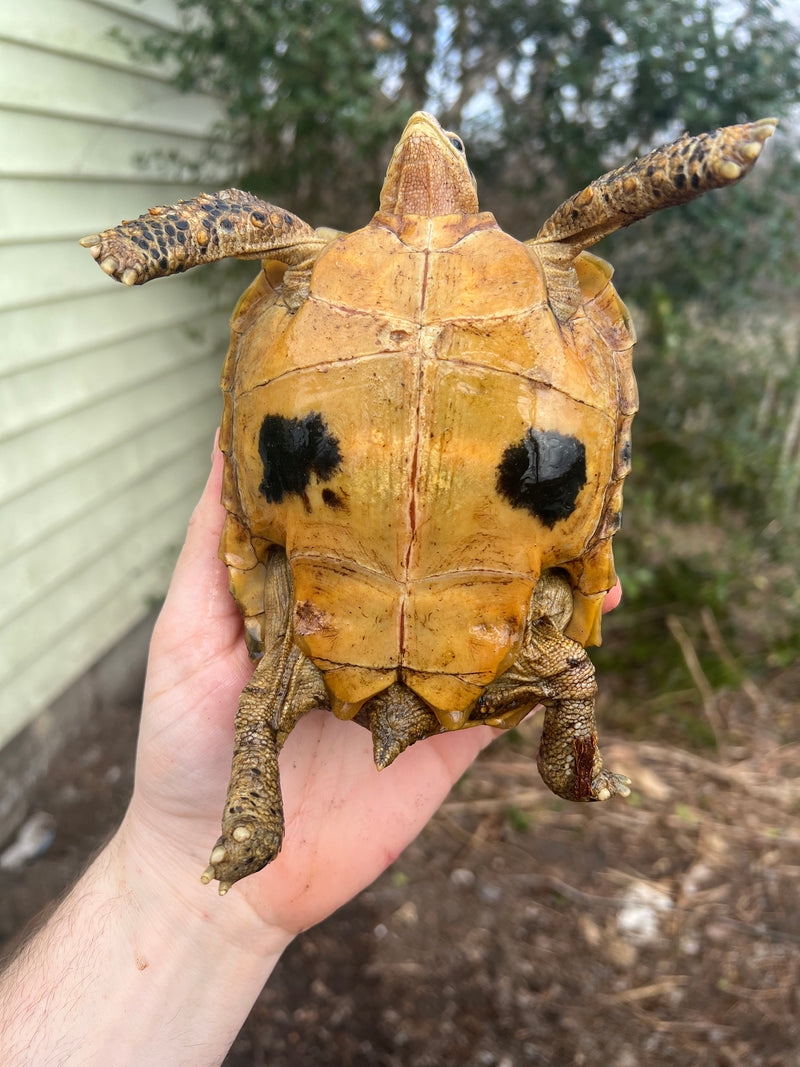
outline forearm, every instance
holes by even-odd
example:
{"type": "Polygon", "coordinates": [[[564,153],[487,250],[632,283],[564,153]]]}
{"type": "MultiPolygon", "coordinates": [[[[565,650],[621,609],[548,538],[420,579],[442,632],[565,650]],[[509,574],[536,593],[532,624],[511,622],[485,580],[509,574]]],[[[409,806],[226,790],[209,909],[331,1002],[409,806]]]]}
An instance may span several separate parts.
{"type": "Polygon", "coordinates": [[[152,899],[146,873],[134,867],[118,835],[101,854],[43,928],[26,945],[0,979],[0,1045],[4,1067],[39,1065],[132,1065],[169,1063],[173,1067],[220,1064],[289,938],[278,933],[251,947],[227,939],[222,925],[194,901],[194,885],[185,885],[189,900],[178,892],[152,899]]]}

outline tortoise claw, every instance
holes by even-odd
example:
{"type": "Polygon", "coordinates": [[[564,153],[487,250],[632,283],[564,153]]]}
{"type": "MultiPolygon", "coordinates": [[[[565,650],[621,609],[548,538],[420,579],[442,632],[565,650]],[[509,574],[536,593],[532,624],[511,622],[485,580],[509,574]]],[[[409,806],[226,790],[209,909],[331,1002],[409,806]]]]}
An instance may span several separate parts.
{"type": "Polygon", "coordinates": [[[778,119],[774,117],[766,117],[751,124],[751,134],[757,141],[763,144],[766,140],[774,134],[778,124],[778,119]]]}
{"type": "Polygon", "coordinates": [[[631,795],[631,779],[624,775],[603,771],[592,783],[592,795],[589,799],[596,801],[604,801],[616,795],[627,797],[631,795]]]}
{"type": "Polygon", "coordinates": [[[212,879],[219,881],[219,894],[224,895],[235,882],[262,869],[278,854],[282,843],[282,835],[249,822],[241,822],[229,830],[224,831],[212,850],[208,866],[200,877],[203,884],[209,884],[212,879]]]}

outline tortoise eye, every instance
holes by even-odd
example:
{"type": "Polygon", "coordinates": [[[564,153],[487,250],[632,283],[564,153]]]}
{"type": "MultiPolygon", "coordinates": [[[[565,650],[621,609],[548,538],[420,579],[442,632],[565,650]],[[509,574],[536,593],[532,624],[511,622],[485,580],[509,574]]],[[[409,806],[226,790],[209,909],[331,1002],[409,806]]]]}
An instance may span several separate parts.
{"type": "Polygon", "coordinates": [[[465,150],[463,142],[459,138],[455,136],[449,136],[448,139],[450,143],[458,152],[463,153],[465,150]]]}

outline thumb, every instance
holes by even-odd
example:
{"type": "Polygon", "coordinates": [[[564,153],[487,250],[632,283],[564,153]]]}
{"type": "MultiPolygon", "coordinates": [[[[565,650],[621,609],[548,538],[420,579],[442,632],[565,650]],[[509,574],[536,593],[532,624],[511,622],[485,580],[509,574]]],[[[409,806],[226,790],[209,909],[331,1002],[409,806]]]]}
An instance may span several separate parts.
{"type": "Polygon", "coordinates": [[[218,557],[219,540],[226,513],[220,501],[222,481],[223,458],[215,440],[211,470],[202,494],[191,516],[184,544],[179,556],[156,628],[157,637],[168,646],[180,645],[191,635],[205,646],[204,653],[228,647],[241,638],[241,617],[229,593],[226,566],[218,557]],[[207,647],[209,639],[214,648],[207,647]]]}

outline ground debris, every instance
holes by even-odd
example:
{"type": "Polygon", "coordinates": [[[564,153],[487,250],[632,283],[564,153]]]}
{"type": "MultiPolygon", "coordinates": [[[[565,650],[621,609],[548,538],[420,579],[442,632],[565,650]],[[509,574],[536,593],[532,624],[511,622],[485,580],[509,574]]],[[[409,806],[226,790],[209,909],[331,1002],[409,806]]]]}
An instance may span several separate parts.
{"type": "MultiPolygon", "coordinates": [[[[291,945],[225,1060],[227,1067],[408,1067],[524,1067],[567,1067],[600,1063],[662,1067],[795,1067],[800,1038],[800,705],[800,666],[757,687],[764,712],[756,714],[752,690],[725,694],[725,726],[734,741],[716,752],[604,737],[607,762],[632,776],[634,794],[629,802],[572,806],[551,796],[539,780],[534,761],[540,723],[534,718],[490,748],[456,788],[436,818],[384,876],[352,903],[291,945]]],[[[2,932],[8,943],[46,900],[57,896],[111,830],[125,807],[135,744],[136,714],[112,712],[92,720],[92,738],[78,738],[42,791],[39,803],[57,814],[59,832],[47,855],[11,875],[0,870],[2,932]],[[104,758],[78,768],[77,753],[99,744],[104,758]]]]}

